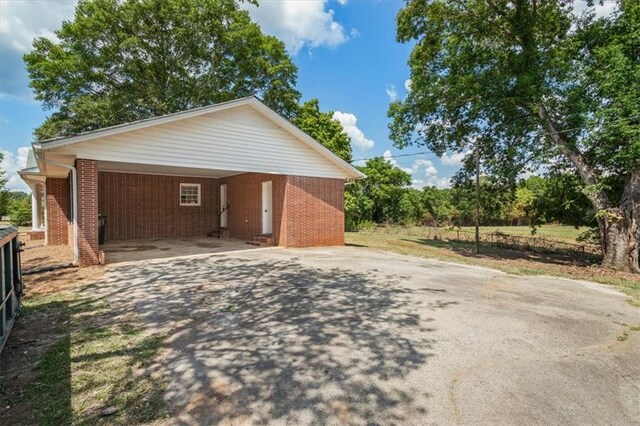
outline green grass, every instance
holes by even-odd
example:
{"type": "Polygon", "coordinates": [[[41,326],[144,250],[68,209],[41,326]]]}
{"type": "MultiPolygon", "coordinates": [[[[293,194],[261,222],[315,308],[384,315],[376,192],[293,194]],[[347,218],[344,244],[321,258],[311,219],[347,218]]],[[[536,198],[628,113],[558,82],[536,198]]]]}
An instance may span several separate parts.
{"type": "Polygon", "coordinates": [[[25,300],[23,312],[24,317],[38,316],[56,324],[53,331],[58,335],[37,362],[38,377],[30,383],[19,403],[32,406],[33,422],[44,425],[74,424],[78,425],[109,424],[135,424],[146,423],[165,417],[167,413],[163,398],[164,384],[160,378],[149,372],[150,362],[162,346],[165,336],[145,334],[141,325],[134,319],[114,319],[111,307],[90,297],[79,298],[76,292],[59,292],[46,295],[41,295],[25,300]],[[113,406],[117,411],[109,417],[100,417],[101,410],[113,406]]]}

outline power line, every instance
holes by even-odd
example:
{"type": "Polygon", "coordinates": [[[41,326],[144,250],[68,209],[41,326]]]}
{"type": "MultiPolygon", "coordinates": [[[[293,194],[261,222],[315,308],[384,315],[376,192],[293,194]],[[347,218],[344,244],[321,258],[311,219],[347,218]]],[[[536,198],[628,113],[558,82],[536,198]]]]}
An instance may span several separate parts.
{"type": "Polygon", "coordinates": [[[419,152],[415,153],[404,154],[392,155],[380,155],[372,157],[364,158],[360,158],[351,160],[351,162],[360,161],[365,161],[377,158],[382,158],[386,159],[391,158],[408,157],[413,156],[424,155],[433,154],[430,152],[419,152]]]}
{"type": "MultiPolygon", "coordinates": [[[[351,160],[352,163],[356,161],[366,161],[377,158],[382,158],[386,159],[391,158],[407,157],[432,154],[432,152],[416,152],[418,153],[413,153],[393,155],[386,155],[388,156],[381,155],[372,157],[364,158],[360,158],[351,160]]],[[[602,124],[594,124],[589,126],[584,126],[566,129],[559,130],[555,133],[561,134],[570,132],[578,130],[585,130],[597,127],[602,124]]],[[[623,117],[609,122],[605,124],[608,125],[622,121],[631,120],[638,118],[640,118],[640,114],[628,117],[623,117]]],[[[542,132],[537,132],[539,136],[551,136],[552,132],[544,131],[542,132]]]]}

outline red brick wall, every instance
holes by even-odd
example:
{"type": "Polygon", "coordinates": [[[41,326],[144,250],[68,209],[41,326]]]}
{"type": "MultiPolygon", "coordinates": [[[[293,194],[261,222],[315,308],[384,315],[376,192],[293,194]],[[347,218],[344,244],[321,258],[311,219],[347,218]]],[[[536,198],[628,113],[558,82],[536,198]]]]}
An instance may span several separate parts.
{"type": "Polygon", "coordinates": [[[78,243],[79,265],[84,266],[97,265],[99,261],[98,232],[98,175],[97,164],[96,160],[78,159],[76,161],[78,193],[78,204],[77,208],[78,218],[78,243]]]}
{"type": "Polygon", "coordinates": [[[69,199],[70,183],[69,179],[59,178],[48,178],[46,181],[46,219],[47,243],[51,245],[64,245],[72,243],[68,230],[70,224],[69,220],[70,216],[69,207],[70,203],[69,199]]]}
{"type": "Polygon", "coordinates": [[[286,245],[290,247],[302,247],[340,245],[344,245],[344,180],[336,179],[295,176],[289,176],[286,191],[286,216],[287,230],[286,245]]]}
{"type": "Polygon", "coordinates": [[[272,180],[273,189],[273,234],[276,245],[296,247],[344,245],[343,180],[322,178],[247,173],[222,179],[219,183],[228,185],[228,199],[230,206],[228,216],[228,228],[230,236],[247,240],[262,234],[262,182],[272,180]]]}
{"type": "Polygon", "coordinates": [[[219,207],[219,187],[217,179],[123,173],[99,172],[99,213],[107,215],[106,241],[160,238],[174,238],[204,236],[209,232],[217,229],[217,214],[219,207]],[[196,183],[201,185],[201,206],[180,206],[179,192],[180,183],[196,183]]]}
{"type": "Polygon", "coordinates": [[[227,198],[230,206],[228,210],[227,228],[231,237],[249,240],[254,237],[262,234],[262,181],[272,181],[273,236],[276,245],[285,245],[283,233],[285,229],[282,225],[283,221],[284,198],[287,176],[255,173],[246,173],[221,179],[220,184],[227,184],[227,198]]]}

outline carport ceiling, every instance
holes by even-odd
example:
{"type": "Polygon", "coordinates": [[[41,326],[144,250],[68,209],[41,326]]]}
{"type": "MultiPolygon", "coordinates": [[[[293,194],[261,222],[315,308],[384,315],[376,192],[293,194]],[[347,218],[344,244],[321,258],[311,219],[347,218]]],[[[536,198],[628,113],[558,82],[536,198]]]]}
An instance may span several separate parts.
{"type": "Polygon", "coordinates": [[[221,178],[239,174],[244,172],[235,171],[211,169],[195,168],[170,166],[149,164],[131,163],[103,161],[98,161],[98,170],[108,172],[120,172],[167,175],[182,176],[207,177],[221,178]]]}

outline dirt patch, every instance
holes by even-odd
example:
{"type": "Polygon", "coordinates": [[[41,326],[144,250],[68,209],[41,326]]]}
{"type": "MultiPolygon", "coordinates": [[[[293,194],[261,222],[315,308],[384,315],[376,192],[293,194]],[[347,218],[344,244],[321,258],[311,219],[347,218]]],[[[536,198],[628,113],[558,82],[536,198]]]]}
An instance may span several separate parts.
{"type": "MultiPolygon", "coordinates": [[[[66,290],[79,291],[104,274],[103,269],[99,267],[90,268],[72,268],[23,276],[25,294],[23,300],[23,308],[0,358],[0,417],[9,424],[31,424],[35,423],[34,406],[20,402],[29,388],[39,377],[41,372],[38,366],[44,354],[59,342],[65,341],[69,336],[68,326],[69,322],[68,295],[63,297],[62,292],[66,290]]],[[[25,244],[21,257],[23,271],[32,270],[55,265],[67,264],[73,261],[72,250],[66,246],[44,246],[42,241],[33,241],[25,244]]]]}

